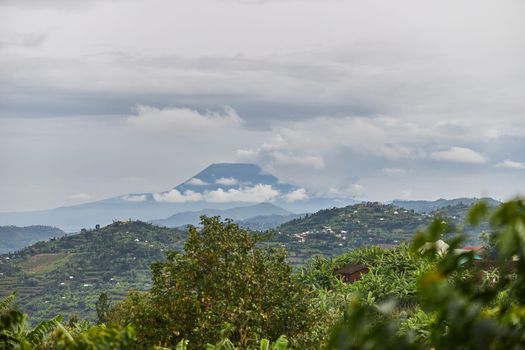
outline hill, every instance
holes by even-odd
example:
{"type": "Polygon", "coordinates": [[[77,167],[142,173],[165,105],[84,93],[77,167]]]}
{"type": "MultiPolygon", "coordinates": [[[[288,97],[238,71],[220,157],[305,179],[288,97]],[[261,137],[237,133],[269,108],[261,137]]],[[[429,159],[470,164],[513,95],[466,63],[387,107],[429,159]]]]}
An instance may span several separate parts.
{"type": "Polygon", "coordinates": [[[138,221],[124,222],[119,221],[98,230],[83,231],[79,234],[66,236],[46,242],[39,242],[14,254],[0,256],[0,295],[5,295],[17,289],[19,296],[18,301],[22,310],[39,319],[49,318],[59,313],[66,317],[76,314],[82,317],[95,319],[95,310],[94,305],[100,293],[107,292],[115,300],[120,300],[130,289],[147,290],[150,286],[150,263],[163,260],[167,250],[180,250],[187,236],[184,232],[176,229],[162,228],[138,221]]]}
{"type": "Polygon", "coordinates": [[[298,214],[280,215],[276,214],[272,215],[257,216],[242,220],[236,222],[243,227],[253,231],[263,231],[277,228],[279,226],[294,219],[300,218],[305,215],[298,214]]]}
{"type": "Polygon", "coordinates": [[[64,236],[66,233],[58,228],[48,226],[36,225],[34,226],[21,227],[13,226],[0,226],[0,254],[4,254],[9,252],[13,252],[28,246],[39,241],[44,241],[54,237],[56,238],[64,236]]]}
{"type": "Polygon", "coordinates": [[[251,206],[237,207],[225,210],[213,209],[206,209],[198,211],[193,211],[178,213],[171,216],[165,219],[153,220],[151,222],[159,226],[172,227],[181,227],[189,224],[194,225],[198,225],[200,221],[200,216],[204,215],[209,216],[219,216],[223,218],[228,218],[242,222],[243,220],[252,219],[250,222],[258,222],[252,218],[259,217],[276,216],[284,218],[292,219],[292,213],[271,203],[261,203],[251,206]]]}
{"type": "Polygon", "coordinates": [[[338,255],[358,247],[370,245],[388,246],[397,245],[411,238],[419,227],[426,225],[433,219],[433,215],[418,213],[390,205],[373,202],[352,205],[342,208],[335,208],[321,210],[313,214],[307,214],[303,217],[295,219],[283,224],[275,229],[276,233],[274,240],[283,243],[288,249],[290,262],[295,265],[301,265],[305,260],[314,255],[331,256],[338,255]]]}
{"type": "Polygon", "coordinates": [[[502,203],[492,198],[456,198],[454,199],[439,199],[434,201],[420,200],[411,200],[407,201],[403,200],[394,200],[392,204],[399,207],[410,210],[413,210],[417,212],[426,212],[428,213],[433,212],[445,207],[458,205],[461,204],[465,205],[469,207],[481,200],[485,201],[491,206],[496,206],[502,203]]]}

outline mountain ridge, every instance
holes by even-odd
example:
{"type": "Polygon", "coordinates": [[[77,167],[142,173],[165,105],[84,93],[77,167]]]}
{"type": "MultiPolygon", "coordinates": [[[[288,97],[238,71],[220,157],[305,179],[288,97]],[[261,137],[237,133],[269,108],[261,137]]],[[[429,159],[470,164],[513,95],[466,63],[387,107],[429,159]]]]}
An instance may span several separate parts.
{"type": "Polygon", "coordinates": [[[92,202],[46,210],[10,213],[0,213],[0,225],[15,225],[19,226],[38,225],[46,225],[55,226],[67,232],[76,232],[83,228],[109,224],[115,220],[134,219],[148,221],[166,217],[185,211],[195,211],[207,209],[222,210],[265,202],[273,203],[293,213],[311,212],[329,206],[340,206],[355,202],[350,198],[329,198],[311,195],[306,190],[295,185],[281,182],[277,177],[264,171],[258,165],[246,163],[214,163],[182,183],[166,191],[155,193],[131,193],[92,202]]]}

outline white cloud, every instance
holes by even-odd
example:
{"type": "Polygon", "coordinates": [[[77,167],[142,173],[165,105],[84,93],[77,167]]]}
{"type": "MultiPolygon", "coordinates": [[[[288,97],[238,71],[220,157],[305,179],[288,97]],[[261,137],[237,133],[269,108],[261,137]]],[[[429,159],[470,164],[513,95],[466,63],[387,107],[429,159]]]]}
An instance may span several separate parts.
{"type": "Polygon", "coordinates": [[[406,170],[401,168],[392,168],[386,167],[388,168],[383,168],[382,171],[383,173],[391,175],[398,175],[405,174],[406,172],[406,170]]]}
{"type": "Polygon", "coordinates": [[[408,199],[412,198],[412,194],[413,195],[411,190],[404,190],[402,191],[401,192],[401,198],[404,199],[408,199]]]}
{"type": "Polygon", "coordinates": [[[230,178],[220,178],[216,180],[216,183],[221,185],[228,186],[232,186],[237,184],[238,182],[238,180],[232,177],[228,177],[230,178]]]}
{"type": "Polygon", "coordinates": [[[514,161],[507,159],[502,162],[497,164],[496,167],[506,168],[513,169],[525,169],[525,163],[514,161]]]}
{"type": "Polygon", "coordinates": [[[284,195],[283,194],[283,199],[288,202],[293,202],[307,199],[308,195],[306,189],[302,188],[295,190],[284,195]]]}
{"type": "Polygon", "coordinates": [[[273,152],[272,156],[276,164],[295,165],[312,167],[316,169],[323,169],[325,166],[323,157],[319,155],[296,155],[288,154],[280,152],[273,152]]]}
{"type": "Polygon", "coordinates": [[[345,197],[360,197],[364,195],[366,190],[366,188],[362,185],[357,183],[353,183],[345,187],[339,188],[334,187],[330,187],[328,191],[328,196],[345,197]]]}
{"type": "Polygon", "coordinates": [[[484,156],[471,149],[463,147],[455,147],[455,146],[443,151],[439,151],[431,153],[430,157],[436,160],[440,160],[456,162],[472,163],[479,164],[486,163],[488,159],[484,156]]]}
{"type": "Polygon", "coordinates": [[[239,128],[243,122],[235,110],[229,107],[224,107],[224,113],[213,112],[209,111],[202,113],[198,111],[187,108],[179,108],[175,107],[162,109],[154,107],[142,105],[136,106],[136,115],[128,117],[128,123],[136,128],[155,132],[178,133],[211,131],[216,132],[220,130],[235,128],[239,128]]]}
{"type": "Polygon", "coordinates": [[[224,190],[220,188],[214,191],[207,192],[204,196],[206,201],[218,203],[227,202],[264,202],[276,199],[279,195],[279,191],[274,189],[271,185],[257,184],[256,186],[237,189],[224,190]]]}
{"type": "Polygon", "coordinates": [[[79,200],[86,200],[91,198],[91,196],[87,193],[78,193],[70,196],[70,199],[79,200]]]}
{"type": "Polygon", "coordinates": [[[204,181],[200,179],[196,178],[191,178],[191,179],[187,181],[187,185],[188,184],[196,186],[203,186],[208,184],[204,181]]]}
{"type": "Polygon", "coordinates": [[[162,193],[158,193],[154,194],[154,199],[159,202],[169,202],[176,203],[193,202],[202,200],[203,198],[202,194],[189,190],[188,190],[183,193],[179,192],[176,188],[169,191],[162,193]]]}
{"type": "Polygon", "coordinates": [[[179,203],[201,201],[216,203],[235,202],[264,202],[276,199],[280,194],[278,190],[274,189],[271,185],[258,184],[251,187],[246,187],[235,189],[231,189],[225,190],[221,188],[211,191],[207,191],[200,193],[194,191],[188,190],[182,193],[175,188],[168,192],[154,194],[154,199],[159,202],[168,202],[179,203]]]}
{"type": "Polygon", "coordinates": [[[147,196],[145,195],[127,195],[121,198],[124,200],[130,202],[143,202],[147,200],[147,196]]]}

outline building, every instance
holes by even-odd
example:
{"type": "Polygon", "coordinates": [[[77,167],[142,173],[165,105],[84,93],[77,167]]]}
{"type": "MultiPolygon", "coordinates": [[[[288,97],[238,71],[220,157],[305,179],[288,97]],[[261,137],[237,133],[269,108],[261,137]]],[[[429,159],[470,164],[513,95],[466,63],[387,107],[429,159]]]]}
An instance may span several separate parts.
{"type": "Polygon", "coordinates": [[[334,275],[340,277],[344,282],[348,283],[352,283],[358,280],[365,274],[369,272],[369,269],[365,265],[359,264],[349,264],[334,271],[334,275]]]}

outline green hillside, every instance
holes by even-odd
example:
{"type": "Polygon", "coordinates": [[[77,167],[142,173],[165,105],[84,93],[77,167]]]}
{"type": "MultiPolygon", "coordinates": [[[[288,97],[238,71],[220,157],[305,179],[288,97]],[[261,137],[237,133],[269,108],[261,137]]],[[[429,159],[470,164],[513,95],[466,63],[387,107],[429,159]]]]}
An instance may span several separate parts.
{"type": "Polygon", "coordinates": [[[426,212],[428,213],[440,210],[443,208],[448,207],[459,205],[463,205],[469,207],[476,203],[480,201],[485,201],[489,206],[493,207],[497,206],[502,203],[490,197],[480,198],[464,198],[446,199],[439,199],[434,201],[420,200],[394,200],[392,204],[399,207],[420,212],[426,212]]]}
{"type": "MultiPolygon", "coordinates": [[[[45,319],[59,313],[66,317],[76,314],[81,317],[95,319],[95,303],[100,293],[107,292],[114,301],[119,300],[130,290],[149,290],[151,278],[150,263],[165,260],[165,252],[172,250],[181,250],[187,234],[177,229],[161,227],[138,221],[119,221],[105,227],[34,244],[15,253],[0,256],[0,296],[17,290],[19,294],[18,301],[22,310],[28,313],[35,319],[45,319]]],[[[328,209],[290,221],[278,227],[273,235],[259,246],[285,247],[288,253],[287,260],[295,268],[303,266],[314,256],[330,257],[342,254],[361,246],[379,245],[390,246],[411,239],[418,228],[428,224],[434,216],[379,203],[364,203],[341,208],[328,209]]],[[[442,214],[458,221],[462,220],[468,208],[453,206],[443,209],[442,214]]]]}
{"type": "Polygon", "coordinates": [[[338,255],[358,247],[372,245],[382,245],[386,246],[395,245],[412,238],[418,228],[427,224],[433,219],[433,215],[416,213],[412,211],[381,203],[369,202],[349,206],[342,208],[334,208],[321,210],[316,213],[292,220],[277,227],[274,239],[286,246],[289,253],[289,262],[294,265],[301,265],[312,256],[317,255],[328,257],[338,255]]]}
{"type": "Polygon", "coordinates": [[[0,256],[0,295],[6,295],[14,290],[18,291],[18,302],[21,309],[37,319],[48,318],[59,313],[66,317],[76,314],[82,317],[95,318],[95,303],[100,293],[107,292],[115,300],[122,299],[128,290],[149,290],[151,280],[150,263],[164,259],[166,250],[180,250],[186,237],[185,233],[176,229],[163,228],[137,221],[124,222],[120,221],[100,229],[87,231],[44,242],[37,243],[14,254],[0,256]]]}

